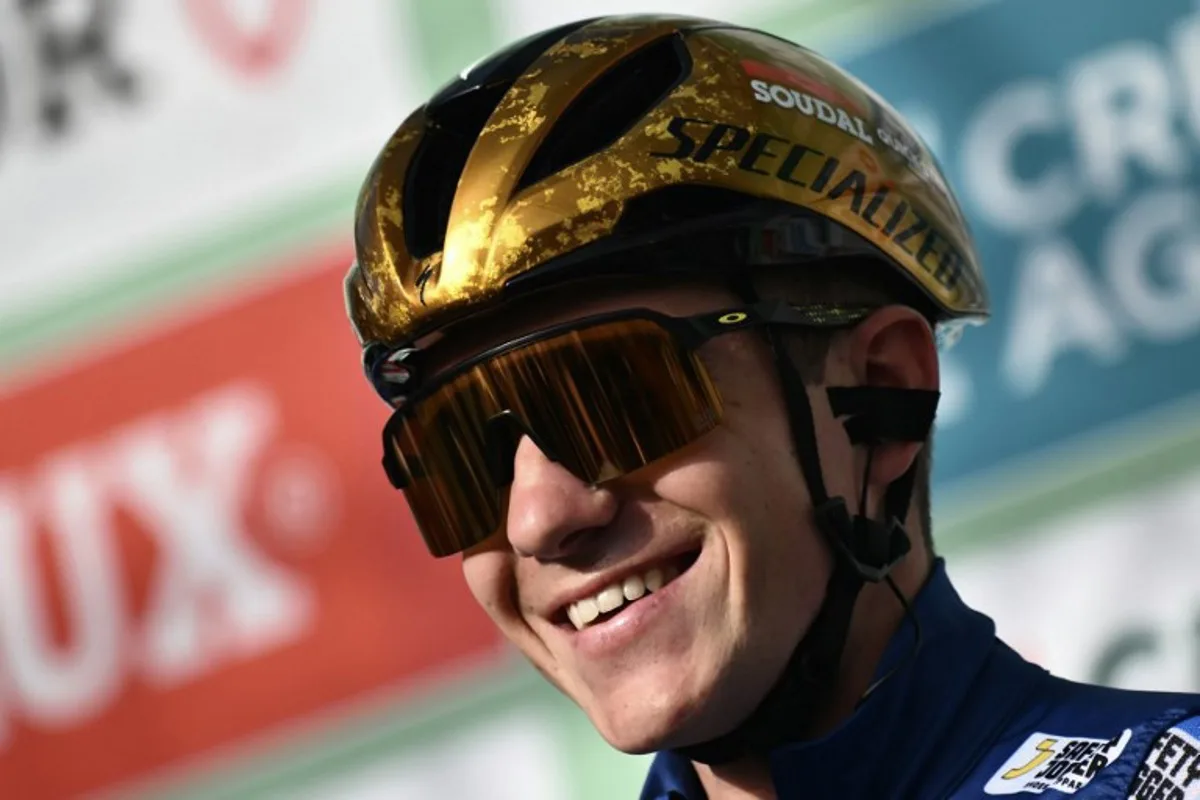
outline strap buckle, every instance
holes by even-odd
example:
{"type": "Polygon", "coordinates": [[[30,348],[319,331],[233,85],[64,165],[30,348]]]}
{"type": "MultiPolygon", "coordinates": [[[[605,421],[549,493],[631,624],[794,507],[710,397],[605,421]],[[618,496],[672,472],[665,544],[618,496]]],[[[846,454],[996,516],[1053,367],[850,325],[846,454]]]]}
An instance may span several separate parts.
{"type": "Polygon", "coordinates": [[[911,550],[911,540],[900,519],[892,518],[886,525],[861,515],[850,516],[844,497],[834,497],[814,508],[817,523],[835,549],[864,581],[875,583],[883,581],[911,550]]]}

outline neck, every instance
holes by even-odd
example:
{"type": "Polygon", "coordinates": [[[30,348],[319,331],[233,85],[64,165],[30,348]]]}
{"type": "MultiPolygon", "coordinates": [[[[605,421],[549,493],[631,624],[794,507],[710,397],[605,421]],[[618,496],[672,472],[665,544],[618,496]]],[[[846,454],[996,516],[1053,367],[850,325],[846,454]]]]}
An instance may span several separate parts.
{"type": "MultiPolygon", "coordinates": [[[[842,657],[840,675],[829,702],[814,720],[806,739],[814,739],[828,734],[850,717],[874,681],[883,655],[893,637],[906,623],[904,609],[886,582],[865,585],[856,603],[842,657]]],[[[922,546],[916,549],[894,570],[892,577],[901,593],[911,602],[930,574],[931,560],[922,546]]]]}
{"type": "MultiPolygon", "coordinates": [[[[865,585],[856,603],[844,650],[840,675],[825,710],[814,719],[804,739],[813,740],[828,734],[850,717],[873,681],[880,661],[892,637],[904,623],[904,610],[886,583],[865,585]]],[[[713,766],[692,762],[709,800],[777,800],[767,755],[763,754],[713,766]]],[[[893,573],[893,579],[904,596],[911,601],[924,584],[930,573],[931,557],[919,542],[918,534],[914,549],[893,573]]]]}

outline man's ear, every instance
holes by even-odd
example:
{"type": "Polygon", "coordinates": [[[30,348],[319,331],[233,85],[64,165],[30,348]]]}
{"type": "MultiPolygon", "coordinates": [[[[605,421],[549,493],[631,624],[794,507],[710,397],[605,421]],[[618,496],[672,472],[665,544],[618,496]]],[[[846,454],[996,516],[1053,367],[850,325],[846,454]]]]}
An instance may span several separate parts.
{"type": "MultiPolygon", "coordinates": [[[[933,329],[925,317],[911,307],[891,304],[878,310],[853,330],[848,343],[849,368],[860,385],[915,389],[936,390],[940,388],[939,362],[933,329]]],[[[920,442],[894,442],[876,448],[872,460],[870,484],[881,489],[900,477],[910,468],[924,444],[920,442]]]]}

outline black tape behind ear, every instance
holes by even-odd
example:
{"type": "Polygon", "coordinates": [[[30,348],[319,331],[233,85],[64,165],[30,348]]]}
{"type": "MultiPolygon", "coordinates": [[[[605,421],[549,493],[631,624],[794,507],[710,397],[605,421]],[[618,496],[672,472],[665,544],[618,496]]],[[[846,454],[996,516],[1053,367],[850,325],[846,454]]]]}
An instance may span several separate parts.
{"type": "Polygon", "coordinates": [[[831,387],[827,392],[833,414],[837,417],[849,417],[842,422],[853,443],[873,445],[889,441],[925,442],[932,427],[940,395],[939,391],[871,386],[831,387]]]}
{"type": "MultiPolygon", "coordinates": [[[[832,541],[863,580],[874,582],[883,580],[912,547],[904,527],[917,471],[914,465],[888,487],[884,500],[884,520],[875,522],[861,513],[851,516],[842,498],[834,498],[815,509],[830,530],[837,532],[832,541]]],[[[873,447],[889,442],[922,442],[927,440],[932,427],[940,395],[939,391],[869,386],[828,388],[827,392],[833,414],[841,419],[852,443],[873,447]]]]}

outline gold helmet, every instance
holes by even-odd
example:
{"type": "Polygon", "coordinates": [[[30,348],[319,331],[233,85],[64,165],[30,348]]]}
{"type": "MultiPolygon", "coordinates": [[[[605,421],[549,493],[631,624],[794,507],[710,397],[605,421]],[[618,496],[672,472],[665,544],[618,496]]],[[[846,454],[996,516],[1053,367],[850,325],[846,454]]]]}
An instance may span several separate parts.
{"type": "Polygon", "coordinates": [[[924,292],[937,323],[980,322],[989,314],[987,292],[967,224],[938,164],[915,132],[878,96],[842,69],[810,50],[762,32],[707,20],[662,16],[623,16],[580,21],[534,35],[499,52],[453,81],[409,117],[390,138],[368,174],[356,208],[356,261],[345,282],[348,311],[361,343],[398,345],[539,284],[613,270],[700,269],[737,263],[797,263],[844,254],[870,255],[898,270],[924,292]]]}

